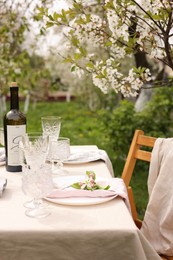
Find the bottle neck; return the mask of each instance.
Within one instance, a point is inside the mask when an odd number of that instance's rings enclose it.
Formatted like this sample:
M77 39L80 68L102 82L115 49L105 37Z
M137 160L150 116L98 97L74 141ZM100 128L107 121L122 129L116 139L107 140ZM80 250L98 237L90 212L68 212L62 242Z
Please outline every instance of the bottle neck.
M11 109L17 109L18 111L19 107L19 103L18 92L18 87L11 87L10 90L10 103Z

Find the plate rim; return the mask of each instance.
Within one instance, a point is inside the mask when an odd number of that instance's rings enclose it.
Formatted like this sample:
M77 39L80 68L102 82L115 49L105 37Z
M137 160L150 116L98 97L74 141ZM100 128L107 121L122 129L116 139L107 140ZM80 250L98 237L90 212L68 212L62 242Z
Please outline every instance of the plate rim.
M102 198L91 198L87 197L89 198L84 197L86 198L83 197L83 199L87 199L89 201L87 202L78 202L79 198L74 198L73 197L74 202L72 202L69 200L73 198L62 198L57 199L59 198L54 199L48 198L44 198L45 200L53 203L56 204L68 206L87 206L101 204L109 201L115 198L114 197L113 195L112 197ZM82 198L81 196L80 200ZM75 201L76 199L76 203Z
M0 166L4 166L5 165L5 161L0 161Z

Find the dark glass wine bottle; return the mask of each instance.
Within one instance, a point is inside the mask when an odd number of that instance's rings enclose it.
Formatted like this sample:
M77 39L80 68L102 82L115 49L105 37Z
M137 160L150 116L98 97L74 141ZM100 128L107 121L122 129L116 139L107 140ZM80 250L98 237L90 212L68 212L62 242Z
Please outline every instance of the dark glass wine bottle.
M4 131L6 159L6 170L10 172L18 172L22 171L22 166L20 165L19 148L19 140L20 142L22 135L26 134L26 116L22 113L20 112L19 107L18 87L16 82L12 82L11 84L10 91L10 111L8 111L4 117Z

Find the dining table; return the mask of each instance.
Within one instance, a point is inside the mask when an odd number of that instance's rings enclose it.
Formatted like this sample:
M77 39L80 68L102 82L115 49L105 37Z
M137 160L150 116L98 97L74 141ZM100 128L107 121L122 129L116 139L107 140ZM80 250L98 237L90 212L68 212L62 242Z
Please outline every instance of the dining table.
M55 202L45 199L44 201L52 214L44 218L32 218L25 215L26 209L23 204L30 198L23 193L21 186L23 172L7 172L4 164L0 168L0 176L4 176L7 180L7 185L0 199L0 260L95 260L159 260L160 258L151 245L135 225L130 212L125 203L124 199L120 196L107 200L92 202L92 198L88 199L88 203L73 203L73 199L68 203ZM67 170L69 178L80 175L84 175L86 171L94 171L97 176L109 179L114 178L105 160L96 158L94 160L73 161L64 164L64 168ZM91 146L80 146L84 149Z

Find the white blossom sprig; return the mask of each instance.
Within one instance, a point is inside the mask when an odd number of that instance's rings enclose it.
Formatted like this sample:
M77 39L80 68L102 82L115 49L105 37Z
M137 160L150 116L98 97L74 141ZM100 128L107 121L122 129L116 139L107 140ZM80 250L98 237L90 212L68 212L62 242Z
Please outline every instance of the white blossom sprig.
M100 189L107 190L110 188L110 185L108 185L105 187L103 187L96 183L96 174L92 171L86 171L87 179L83 181L77 182L71 185L71 187L76 188L74 189L89 190L91 191Z
M153 1L147 0L108 0L78 1L74 0L68 10L62 10L51 15L42 8L40 12L43 16L47 18L47 27L56 25L66 27L66 35L73 52L64 59L72 64L72 72L81 75L87 71L91 73L94 85L101 89L105 94L113 89L116 93L120 92L126 97L137 96L140 90L146 82L150 82L153 77L149 68L145 67L144 68L131 66L128 72L124 73L122 69L123 62L126 58L141 52L148 55L152 59L159 61L173 69L173 4L172 0L157 0Z

